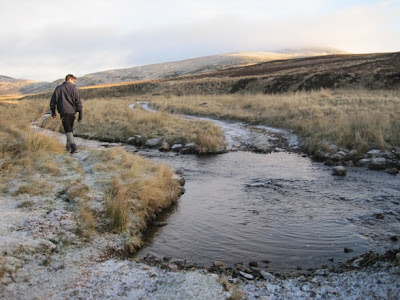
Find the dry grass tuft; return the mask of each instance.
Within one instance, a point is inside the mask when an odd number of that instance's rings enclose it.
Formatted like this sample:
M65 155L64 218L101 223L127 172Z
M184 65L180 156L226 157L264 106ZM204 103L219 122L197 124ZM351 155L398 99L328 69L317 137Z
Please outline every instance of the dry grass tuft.
M31 122L37 119L42 115L44 110L42 105L35 106L38 104L31 101L16 101L12 103L0 102L0 110L2 117L0 121L0 185L3 191L12 190L14 195L22 194L41 195L52 186L52 182L44 183L40 183L37 179L37 173L42 174L50 173L56 175L60 172L59 167L56 157L64 151L63 147L56 139L41 132L41 130L30 127ZM23 184L16 189L18 190L2 188L10 185L9 182L15 178L23 178Z
M92 237L96 232L96 228L97 224L96 218L92 210L88 204L87 201L83 201L79 203L78 220L78 234L83 237L88 238Z
M76 202L88 199L88 195L87 195L90 190L88 186L87 185L82 183L78 180L71 183L70 183L68 188L66 192L66 200L70 202Z
M7 269L5 265L5 262L3 256L0 256L0 278L1 280L6 273Z
M23 194L26 194L34 196L35 195L46 195L48 190L53 184L52 183L37 181L39 180L32 180L32 181L28 179L27 182L19 186L17 190L11 195L16 196Z
M36 118L40 117L39 111L33 111L31 115L27 117L26 110L28 109L29 103L23 101L11 104L0 103L0 110L2 114L2 118L0 121L0 152L1 156L6 158L6 164L18 165L30 169L40 169L54 173L58 172L52 156L63 152L63 146L54 137L46 135L38 129L30 128L30 122Z
M109 229L116 232L129 232L129 237L127 240L127 247L131 253L141 244L140 239L137 238L142 231L146 229L148 222L155 218L157 214L177 200L180 195L180 187L178 182L174 179L173 172L169 166L156 164L141 157L127 152L120 148L115 148L101 154L105 169L109 166L119 166L112 168L117 170L110 182L105 197L105 207L106 215L110 221Z
M196 133L196 140L195 142L197 146L199 153L216 152L222 149L222 147L221 147L224 143L222 130L219 128L212 127L210 126L209 128L205 128L202 130L198 130L194 133ZM216 132L217 130L217 134L215 134Z
M121 182L118 178L114 178L111 184L110 190L106 195L105 205L106 207L106 215L110 220L110 229L115 230L120 232L125 230L127 227L129 219L129 211L127 190L125 186Z
M229 281L227 278L221 277L219 279L218 277L218 282L221 284L225 291L230 292L231 296L227 299L232 300L240 300L244 299L244 292L240 291L240 290L237 285L234 284L230 282Z

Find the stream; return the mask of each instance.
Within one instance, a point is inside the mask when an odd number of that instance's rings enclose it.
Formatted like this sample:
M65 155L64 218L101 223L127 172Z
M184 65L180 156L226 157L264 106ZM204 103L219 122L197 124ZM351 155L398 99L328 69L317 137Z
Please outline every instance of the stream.
M229 266L239 263L257 262L260 267L272 271L290 271L336 264L370 251L382 253L387 250L399 248L400 228L400 182L398 176L357 167L347 167L347 175L343 177L333 176L331 167L313 161L301 154L289 150L298 147L298 139L289 132L261 126L253 126L195 117L213 122L221 127L226 137L228 153L212 155L186 155L149 149L139 150L140 154L153 160L183 171L186 192L173 207L159 217L157 221L165 227L151 226L146 233L145 245L137 254L137 259L152 255L161 258L166 257L211 267L213 261L218 260ZM113 144L76 138L78 147L99 148L113 146ZM122 145L129 151L138 151L134 146ZM58 134L59 138L65 143L65 136ZM146 103L139 103L146 109L150 109ZM247 149L257 149L259 153L252 152ZM191 116L183 116L187 118L196 118Z
M182 155L148 150L140 151L141 154L161 163L165 163L176 169L183 170L186 191L177 204L157 220L166 226L150 228L146 234L146 245L138 253L137 258L153 255L160 258L167 257L208 266L215 260L222 261L227 267L239 263L257 262L260 267L266 267L270 270L283 271L312 268L343 262L357 255L371 251L380 253L400 246L397 241L400 231L400 186L398 177L384 173L356 167L347 167L348 175L344 177L333 176L331 167L315 162L297 153L285 151L273 142L284 139L287 149L295 149L298 144L296 137L289 132L261 126L250 126L240 123L232 123L196 117L216 123L225 133L228 149L235 151L214 155ZM249 147L263 150L267 153L257 153L241 150Z

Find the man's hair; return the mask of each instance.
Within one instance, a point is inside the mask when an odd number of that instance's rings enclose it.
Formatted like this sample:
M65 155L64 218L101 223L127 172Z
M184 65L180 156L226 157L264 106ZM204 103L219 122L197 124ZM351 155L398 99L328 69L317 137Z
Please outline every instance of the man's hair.
M67 76L66 74L65 81L68 81L70 79L75 79L76 81L76 77L74 75L70 74L68 74Z

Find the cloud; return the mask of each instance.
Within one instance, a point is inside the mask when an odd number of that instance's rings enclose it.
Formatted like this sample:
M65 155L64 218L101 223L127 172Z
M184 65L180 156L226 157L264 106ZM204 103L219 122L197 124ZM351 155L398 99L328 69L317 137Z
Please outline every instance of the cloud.
M193 1L173 0L167 1L155 0L149 5L140 1L118 0L76 1L43 0L39 2L30 2L19 0L3 0L0 15L0 27L8 29L0 31L0 74L16 77L51 81L62 77L67 73L73 73L79 76L98 71L149 64L238 51L268 51L296 47L328 46L355 53L368 52L399 51L400 47L399 21L400 5L393 1L351 1L356 4L349 6L348 1L312 0L297 1L285 0L277 1L267 0L217 0Z
M137 45L147 45L143 49L139 47L132 49L131 60L136 56L141 59L145 57L146 52L151 52L155 58L175 59L185 53L190 53L195 56L250 50L274 50L291 47L306 47L327 46L358 53L365 52L396 51L400 46L398 37L395 32L388 30L385 20L385 15L367 7L358 7L351 10L339 11L310 18L306 16L297 16L289 19L275 20L258 20L248 21L233 15L220 16L200 22L189 24L185 26L175 26L154 30L133 33L127 40L136 41Z

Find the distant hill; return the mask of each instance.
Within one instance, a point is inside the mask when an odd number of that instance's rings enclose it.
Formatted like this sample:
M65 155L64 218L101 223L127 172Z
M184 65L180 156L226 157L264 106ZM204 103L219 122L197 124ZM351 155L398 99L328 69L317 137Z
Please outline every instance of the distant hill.
M218 55L207 56L179 61L162 63L130 68L105 71L88 74L78 79L78 86L88 86L135 81L160 79L167 78L173 78L186 75L203 74L234 67L238 67L252 65L262 62L277 60L284 60L299 57L305 57L335 54L341 54L346 53L340 50L323 48L309 48L311 49L286 50L279 52L263 52L259 51L247 52L241 52Z
M118 69L92 73L79 78L77 82L77 87L82 87L135 81L174 78L181 76L188 75L204 74L221 70L237 67L247 66L275 60L285 60L295 58L306 57L346 53L340 50L327 48L308 48L306 49L289 49L277 52L265 52L259 51L241 52L209 56L172 62L161 63L123 69ZM0 95L9 94L33 94L52 90L64 80L60 79L50 82L41 82L29 80L17 79L0 75Z
M0 82L12 82L17 80L11 77L0 75Z
M234 85L230 91L232 93L244 90L255 91L265 93L274 93L315 90L323 88L331 89L340 88L390 89L395 89L400 88L400 52L390 53L331 55L272 61L245 67L233 68L213 73L207 75L208 78L217 77L231 77L240 78L236 85Z
M189 75L173 78L133 82L82 88L81 93L85 98L111 96L150 95L173 95L206 94L251 93L278 93L317 90L325 88L330 89L346 88L351 89L400 89L400 52L394 53L358 54L333 55L277 60L241 67L235 67L203 74Z
M0 95L13 95L22 94L21 90L25 87L35 83L35 81L22 79L16 79L11 77L0 75Z

